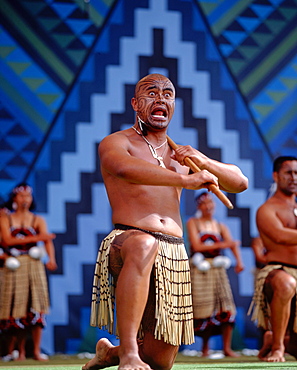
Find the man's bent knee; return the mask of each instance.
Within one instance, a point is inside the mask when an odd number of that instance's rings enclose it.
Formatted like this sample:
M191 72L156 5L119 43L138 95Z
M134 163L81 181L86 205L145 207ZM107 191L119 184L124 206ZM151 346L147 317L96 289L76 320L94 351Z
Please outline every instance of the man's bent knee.
M129 230L115 237L110 249L109 264L109 270L116 280L122 268L125 260L140 266L140 270L145 266L150 266L154 263L158 250L158 245L154 237L150 235L140 231L136 230Z
M147 332L146 331L142 346L138 349L140 349L141 356L144 361L149 364L152 369L157 370L169 370L173 367L178 350L179 346L174 346L164 342L165 341L156 340L153 333Z
M282 299L287 300L291 299L296 293L296 280L289 274L282 270L273 270L267 277L265 282L264 291L270 301L275 294L279 295Z
M175 361L175 356L173 360L172 358L164 360L162 357L159 362L158 364L157 362L157 366L156 369L161 370L168 370L172 369L173 366Z
M168 370L172 369L173 366L175 361L176 354L175 352L174 356L166 357L166 354L164 357L164 353L159 353L159 354L155 352L156 353L152 356L146 356L145 358L145 362L147 362L153 370Z
M141 263L143 260L147 260L149 259L154 260L158 251L158 245L155 238L150 235L140 231L132 231L131 236L124 241L121 251L121 255L124 261L127 258Z

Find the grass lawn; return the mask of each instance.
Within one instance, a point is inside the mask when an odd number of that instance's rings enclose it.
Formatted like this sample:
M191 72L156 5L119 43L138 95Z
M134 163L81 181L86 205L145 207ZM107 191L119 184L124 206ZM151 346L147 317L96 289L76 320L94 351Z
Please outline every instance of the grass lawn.
M270 363L262 362L255 356L242 356L238 358L233 358L227 357L217 360L213 360L199 357L183 356L182 354L178 354L173 370L192 370L199 369L203 370L214 369L218 369L227 370L231 369L246 370L244 369L261 370L266 369L297 370L297 361L292 357L286 355L286 363ZM86 363L89 359L79 359L77 356L61 355L50 356L50 360L46 362L38 362L31 359L24 361L0 362L0 370L49 370L81 370L82 365ZM109 370L117 370L117 367L110 367Z

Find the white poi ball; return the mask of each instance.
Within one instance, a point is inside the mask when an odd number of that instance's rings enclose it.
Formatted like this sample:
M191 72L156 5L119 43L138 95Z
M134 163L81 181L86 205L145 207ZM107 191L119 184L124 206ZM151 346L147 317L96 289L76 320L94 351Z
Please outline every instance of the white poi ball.
M204 258L203 254L199 252L196 252L192 257L192 263L197 267Z
M223 256L218 256L214 258L212 264L215 267L222 267L226 269L228 269L231 265L231 259L229 257Z
M8 257L5 262L5 266L9 269L12 270L17 270L15 269L19 268L20 264L19 260L17 258L13 257Z
M36 259L40 259L42 257L42 253L41 248L37 247L34 247L30 248L28 253L31 258Z
M199 270L204 272L210 269L211 265L210 264L207 260L204 260L200 262L198 266L198 268Z

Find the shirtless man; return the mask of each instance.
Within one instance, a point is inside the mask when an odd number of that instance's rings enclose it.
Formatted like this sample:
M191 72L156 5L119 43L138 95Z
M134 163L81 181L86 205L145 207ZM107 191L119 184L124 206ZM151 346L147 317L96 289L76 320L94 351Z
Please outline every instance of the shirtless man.
M229 192L241 192L247 188L247 179L235 165L221 163L211 159L189 146L179 146L174 153L167 143L166 136L168 126L174 112L175 100L175 90L171 81L163 75L151 74L138 81L131 103L136 115L135 123L131 128L111 134L103 139L99 147L102 174L112 210L112 219L116 229L104 239L99 250L94 279L91 322L94 326L107 327L114 301L110 290L113 284L107 289L108 282L106 270L112 273L116 285L117 323L120 345L114 346L104 338L98 341L96 348L96 356L85 365L82 369L100 369L117 365L122 370L167 370L172 368L179 346L183 342L190 343L194 341L193 331L191 295L188 260L182 240L182 224L179 207L182 188L191 189L205 188L210 184L214 184ZM187 155L201 168L201 172L188 175L189 169L182 164ZM142 329L142 336L138 336L140 325ZM177 287L177 294L172 290Z
M262 327L267 330L272 327L265 335L263 346L259 353L259 358L264 361L273 362L285 362L284 353L289 353L297 358L297 326L296 303L297 259L297 206L296 202L297 182L297 157L283 156L276 159L273 166L273 178L277 185L276 192L258 209L256 217L257 226L266 251L266 260L267 264L258 274L253 302L255 307L252 319L258 321L258 326Z

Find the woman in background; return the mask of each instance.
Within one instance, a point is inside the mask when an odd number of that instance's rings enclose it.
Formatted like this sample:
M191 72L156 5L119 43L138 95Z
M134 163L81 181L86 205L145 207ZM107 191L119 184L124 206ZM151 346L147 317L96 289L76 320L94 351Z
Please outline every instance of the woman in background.
M193 217L188 220L187 227L191 253L191 274L194 315L194 331L196 336L201 336L203 341L202 356L209 356L209 347L208 342L210 337L214 335L222 334L223 340L223 351L226 356L237 357L237 355L231 348L232 333L235 320L236 310L230 285L226 270L230 265L230 259L222 256L222 250L230 248L236 260L235 272L239 273L244 269L239 248L239 242L232 239L230 232L227 226L214 219L215 204L209 192L204 192L196 198L197 204L197 209L202 214L198 217Z
M12 212L1 216L0 223L2 246L7 257L3 268L0 289L0 330L7 336L9 356L14 348L14 342L17 338L19 354L18 360L26 359L25 347L26 337L29 331L32 335L33 345L33 358L37 360L45 360L48 358L40 352L42 329L45 325L45 315L48 311L49 303L48 288L44 265L41 259L42 255L40 248L36 246L39 241L43 242L48 256L46 266L49 271L57 269L54 246L52 240L56 235L48 233L45 220L31 212L33 205L32 187L23 182L14 188L7 206Z

